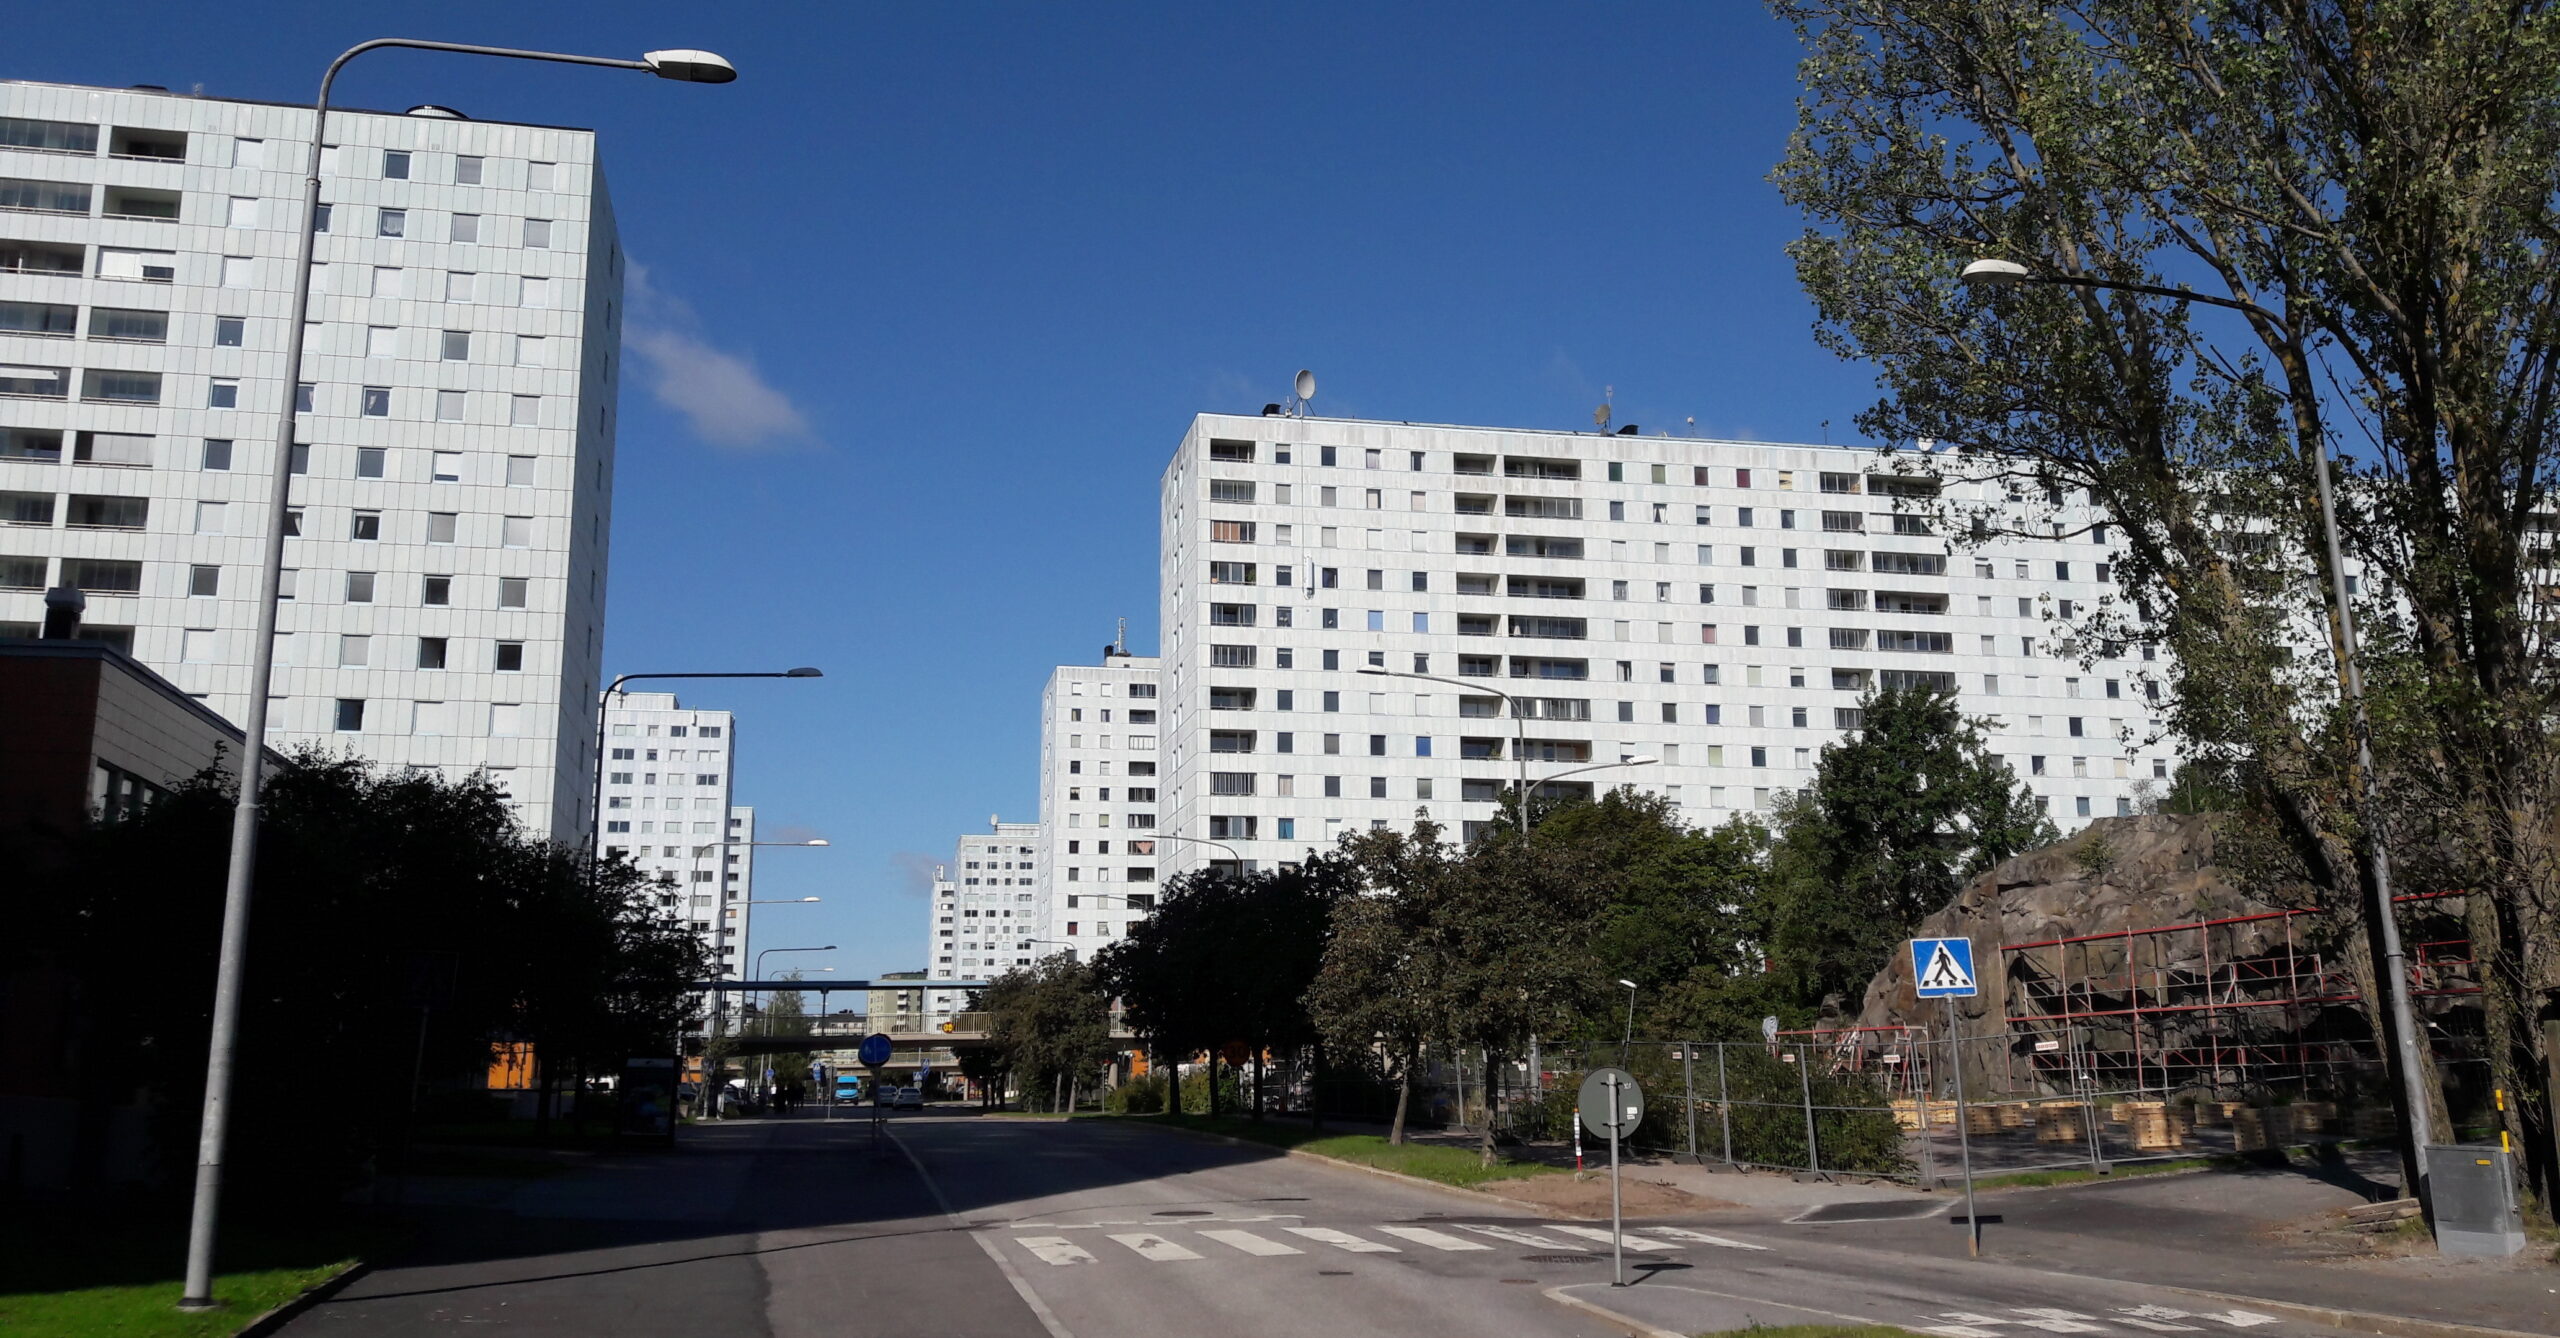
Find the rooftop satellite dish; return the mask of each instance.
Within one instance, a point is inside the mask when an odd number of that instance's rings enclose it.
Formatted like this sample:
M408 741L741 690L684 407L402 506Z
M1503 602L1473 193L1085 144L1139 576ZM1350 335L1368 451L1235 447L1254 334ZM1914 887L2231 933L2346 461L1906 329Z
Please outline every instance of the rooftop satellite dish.
M1311 370L1301 369L1296 375L1294 381L1294 393L1301 402L1311 401L1316 391L1316 380Z

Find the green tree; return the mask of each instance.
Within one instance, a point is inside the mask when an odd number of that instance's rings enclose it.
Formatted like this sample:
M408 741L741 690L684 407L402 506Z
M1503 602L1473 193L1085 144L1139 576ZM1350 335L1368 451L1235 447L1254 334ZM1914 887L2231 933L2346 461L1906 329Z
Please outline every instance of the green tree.
M989 1014L989 1045L1000 1055L1013 1082L1023 1090L1026 1106L1046 1101L1053 1106L1060 1094L1097 1086L1103 1069L1116 1057L1108 1026L1109 997L1093 967L1059 953L996 978L972 1001L972 1010Z
M1813 783L1780 804L1771 875L1778 891L1767 944L1771 969L1789 985L1800 1007L1838 997L1853 1012L1868 980L1923 917L1949 902L1965 881L2007 857L2058 839L2040 800L1985 748L1979 724L1965 717L1952 694L1917 686L1874 690L1863 701L1860 728L1822 750Z
M1352 1054L1383 1046L1396 1077L1397 1097L1388 1138L1392 1144L1404 1141L1414 1079L1424 1044L1449 1035L1446 980L1451 964L1440 924L1460 855L1438 840L1440 829L1424 820L1409 834L1384 829L1346 835L1339 850L1369 892L1335 902L1326 949L1304 995L1312 1024L1335 1054Z

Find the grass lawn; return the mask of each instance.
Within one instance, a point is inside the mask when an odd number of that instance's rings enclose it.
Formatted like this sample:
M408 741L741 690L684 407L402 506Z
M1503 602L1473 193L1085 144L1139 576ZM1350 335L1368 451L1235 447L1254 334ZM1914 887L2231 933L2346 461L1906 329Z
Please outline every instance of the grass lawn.
M15 1338L207 1338L234 1333L250 1319L330 1277L387 1242L379 1233L352 1222L304 1220L270 1224L238 1218L225 1224L214 1291L224 1309L185 1315L174 1308L182 1289L187 1219L184 1198L99 1193L87 1196L45 1196L15 1205L0 1229L0 1333Z
M1438 1145L1390 1144L1383 1135L1350 1133L1317 1133L1294 1121L1253 1122L1247 1119L1188 1116L1169 1124L1161 1116L1111 1117L1205 1131L1417 1177L1463 1188L1554 1173L1555 1167L1500 1158L1490 1167L1482 1166L1475 1150Z
M2102 1176L2087 1169L2061 1169L2021 1172L1975 1177L1976 1188L1981 1190L2062 1185L2121 1180L2150 1175L2210 1168L2228 1159L2188 1158L2183 1159L2120 1164L2113 1166L2110 1174Z

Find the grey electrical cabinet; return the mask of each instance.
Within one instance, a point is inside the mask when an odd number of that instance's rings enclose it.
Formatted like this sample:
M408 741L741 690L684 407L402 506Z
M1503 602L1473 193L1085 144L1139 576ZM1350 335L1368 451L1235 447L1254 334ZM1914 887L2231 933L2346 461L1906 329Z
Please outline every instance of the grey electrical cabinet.
M2526 1244L2515 1188L2510 1153L2496 1146L2432 1145L2427 1148L2427 1167L2440 1249L2444 1254L2501 1257L2517 1255Z

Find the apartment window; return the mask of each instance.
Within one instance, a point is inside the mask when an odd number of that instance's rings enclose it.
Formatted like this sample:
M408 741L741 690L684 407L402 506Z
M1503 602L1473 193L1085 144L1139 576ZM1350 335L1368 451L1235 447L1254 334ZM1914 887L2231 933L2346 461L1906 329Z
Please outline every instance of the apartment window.
M442 422L463 422L466 414L467 392L459 390L437 390L436 395L436 420Z
M549 162L536 161L527 163L527 179L526 190L531 191L550 191L555 189L556 164Z
M496 645L494 667L495 672L519 672L523 670L524 646L521 641L498 641Z
M397 209L380 209L377 214L377 235L386 238L395 238L404 237L406 232L406 221L405 210Z
M533 518L528 516L505 516L502 523L502 547L523 548L531 546Z
M215 409L231 409L238 407L239 383L237 379L227 378L212 378L209 383L207 407ZM223 467L228 468L227 462Z
M546 340L541 336L518 335L515 344L515 365L527 367L543 367L548 365L546 358Z
M362 541L377 541L380 537L381 513L377 511L354 511L351 516L350 539Z
M500 578L499 607L503 609L523 609L527 607L529 578Z
M473 300L475 273L455 271L447 273L444 297L447 302L468 302Z
M454 330L444 330L441 339L441 355L444 360L465 361L469 360L471 335L468 331Z
M199 501L196 505L194 533L201 535L219 535L227 532L227 503Z
M539 425L539 396L517 395L511 396L510 413L510 425L520 427L530 427Z
M427 542L434 544L450 544L456 542L458 523L458 513L445 512L441 513L428 513Z
M478 156L456 156L454 184L479 184L483 182L485 159Z
M481 219L479 215L457 214L451 216L450 241L454 243L476 244L480 241Z
M241 256L224 256L220 265L220 286L225 288L244 289L252 286L253 258Z
M389 417L392 390L388 387L369 386L361 388L361 415L369 417Z
M449 575L425 575L422 580L421 604L425 606L449 606L451 602L451 586L453 578Z
M386 448L372 447L358 447L356 477L378 479L385 477L387 460Z
M345 600L349 603L374 603L376 573L368 571L351 571L346 575Z
M386 179L410 179L411 156L407 151L385 150L383 157L382 176Z
M228 471L231 467L234 442L226 439L207 439L202 442L201 468L210 471Z
M192 597L213 597L219 594L220 567L216 565L190 565L188 594Z
M463 453L451 451L434 451L431 456L431 482L457 482L461 480L463 465Z
M524 222L523 246L530 249L548 249L552 243L552 220L528 218Z
M334 729L341 732L356 732L363 730L366 702L362 699L337 699L335 703Z
M449 639L442 637L421 637L418 642L416 668L423 670L441 670L447 667Z
M245 339L245 319L233 317L221 317L216 319L214 344L218 347L243 347Z
M288 537L300 537L302 533L303 510L297 507L288 509L285 518L285 532Z
M508 487L531 487L534 481L535 456L512 455L506 458L505 482Z
M369 647L370 637L365 635L350 634L339 637L338 667L367 667L369 663Z

